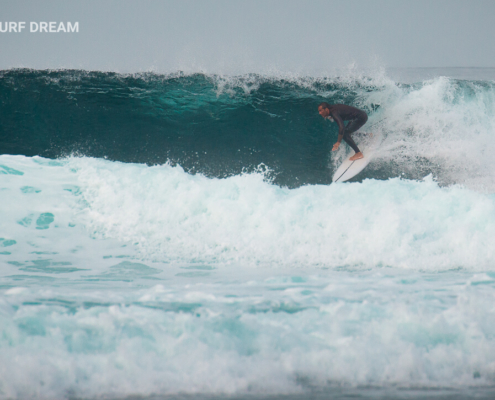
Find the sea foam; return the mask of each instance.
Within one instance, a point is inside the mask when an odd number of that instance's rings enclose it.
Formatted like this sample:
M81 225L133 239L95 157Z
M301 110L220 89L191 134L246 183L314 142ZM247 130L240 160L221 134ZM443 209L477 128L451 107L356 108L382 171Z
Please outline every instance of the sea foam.
M385 181L371 180L350 184L314 185L291 189L273 185L260 173L244 174L223 179L210 178L185 173L181 167L128 164L88 158L72 158L57 162L36 158L1 156L2 165L16 171L23 171L23 175L9 174L3 191L11 200L3 210L4 239L17 241L13 248L26 252L32 242L51 247L78 255L77 246L105 246L109 239L125 245L141 259L163 262L179 262L190 263L196 260L212 264L273 267L302 266L375 268L385 266L433 272L458 268L480 271L493 269L494 250L490 240L495 235L495 209L493 195L473 191L459 185L441 187L430 176L419 182L396 178Z
M203 176L186 174L180 167L131 165L91 159L70 159L69 165L77 170L75 177L86 204L80 217L86 227L95 235L135 243L142 256L161 261L190 261L196 259L216 263L272 266L359 266L367 268L379 265L429 271L447 270L460 267L475 270L485 270L493 267L494 250L490 243L495 231L495 212L493 196L472 191L461 186L441 187L429 177L419 182L396 178L385 181L366 180L361 183L307 186L296 189L281 188L264 180L261 174L246 174L223 179L210 179Z

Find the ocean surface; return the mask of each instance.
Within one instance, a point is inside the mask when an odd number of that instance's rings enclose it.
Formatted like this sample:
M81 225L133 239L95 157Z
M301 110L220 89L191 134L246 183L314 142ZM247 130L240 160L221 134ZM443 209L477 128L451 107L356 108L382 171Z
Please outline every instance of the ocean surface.
M174 73L125 74L71 70L44 71L24 69L0 70L0 399L281 399L493 399L495 388L495 68L382 70L367 73L351 70L329 76L249 75L233 76ZM337 138L337 125L321 118L316 109L320 102L351 104L366 111L370 117L362 131L373 134L380 146L368 167L349 182L331 184L333 171L353 152L344 144L338 152L330 151Z

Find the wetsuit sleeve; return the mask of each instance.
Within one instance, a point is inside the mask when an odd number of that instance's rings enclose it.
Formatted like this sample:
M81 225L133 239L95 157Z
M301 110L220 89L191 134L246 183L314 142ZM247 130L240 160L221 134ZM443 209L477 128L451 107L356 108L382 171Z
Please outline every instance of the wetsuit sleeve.
M339 115L338 113L331 113L331 115L339 127L339 135L344 135L345 126L343 121Z

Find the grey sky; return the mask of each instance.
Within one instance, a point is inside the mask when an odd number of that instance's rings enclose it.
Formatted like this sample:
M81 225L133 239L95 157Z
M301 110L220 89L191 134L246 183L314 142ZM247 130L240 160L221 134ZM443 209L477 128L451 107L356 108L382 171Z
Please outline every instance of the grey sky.
M389 67L495 67L495 0L489 0L262 0L203 0L161 1L97 0L74 1L2 0L0 8L0 21L34 21L79 22L79 33L30 33L28 29L21 33L0 33L0 69L16 67L47 68L75 68L126 72L154 70L160 72L183 70L187 72L201 71L217 73L235 73L279 71L287 73L322 73L354 62L363 67L373 64Z

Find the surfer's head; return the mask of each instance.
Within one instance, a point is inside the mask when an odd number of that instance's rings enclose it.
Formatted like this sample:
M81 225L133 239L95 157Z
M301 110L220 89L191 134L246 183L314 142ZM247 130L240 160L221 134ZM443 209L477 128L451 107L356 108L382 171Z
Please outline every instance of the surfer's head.
M323 102L319 104L318 109L319 114L324 118L328 118L330 114L330 109L329 111L330 106L328 103L324 102Z

